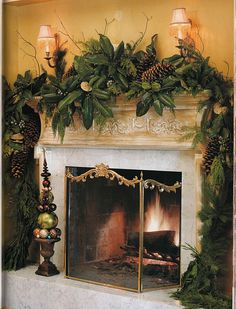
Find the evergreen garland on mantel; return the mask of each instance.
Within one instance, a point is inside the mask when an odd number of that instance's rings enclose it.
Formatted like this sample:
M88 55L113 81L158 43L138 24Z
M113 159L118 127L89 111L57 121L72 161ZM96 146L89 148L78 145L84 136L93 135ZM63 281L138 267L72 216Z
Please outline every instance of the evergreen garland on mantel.
M202 222L201 237L201 251L199 252L194 248L187 246L192 252L193 259L182 279L181 287L174 296L182 301L186 308L206 308L222 309L230 308L230 300L225 297L221 285L222 279L226 273L226 255L229 245L232 240L232 186L233 132L233 84L231 80L224 76L209 64L209 58L204 58L200 52L181 41L179 47L180 53L164 59L159 60L156 50L156 43L157 35L153 36L151 42L144 51L136 51L137 43L126 44L122 41L115 50L108 36L100 34L98 39L92 39L83 43L83 55L75 56L74 61L69 70L65 71L65 64L64 57L67 51L60 46L55 52L54 59L56 65L55 76L44 73L33 80L29 71L23 76L19 74L13 88L5 82L4 100L5 104L4 151L8 181L6 185L11 189L11 193L19 202L19 206L15 205L18 219L18 226L22 228L17 233L13 242L8 247L4 255L4 268L9 269L17 269L25 265L26 255L36 217L33 205L37 207L37 199L32 195L33 185L29 181L29 176L33 174L30 166L16 173L12 172L14 158L23 151L27 140L26 132L22 128L22 123L28 122L27 103L36 95L40 95L39 109L46 113L47 117L52 117L52 127L55 135L58 133L62 141L67 127L73 124L73 114L78 112L86 129L90 128L94 120L101 125L113 115L108 103L115 100L116 96L124 94L127 99L138 98L136 116L143 116L150 108L154 108L158 115L162 115L164 108L175 110L174 95L185 92L194 96L203 91L208 90L210 94L208 99L199 103L199 110L204 109L201 128L190 128L186 137L192 138L195 146L200 144L205 148L202 173L204 177L202 208L199 215ZM33 159L28 156L25 166ZM31 146L35 144L37 138L33 136L34 140ZM19 185L13 186L17 181Z

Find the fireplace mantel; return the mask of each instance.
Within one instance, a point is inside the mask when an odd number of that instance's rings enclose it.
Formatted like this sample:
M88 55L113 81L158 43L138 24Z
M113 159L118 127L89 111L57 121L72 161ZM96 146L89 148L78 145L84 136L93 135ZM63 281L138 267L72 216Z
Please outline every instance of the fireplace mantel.
M199 94L194 97L189 94L182 94L176 95L174 99L176 106L174 113L168 109L163 110L163 116L158 116L152 107L147 114L141 117L136 117L136 105L137 101L127 101L122 97L118 97L115 104L114 102L111 106L114 116L114 118L108 120L103 127L100 127L94 122L92 127L88 130L85 129L78 114L74 115L74 124L66 129L65 137L62 144L59 137L55 137L53 133L50 120L46 122L44 113L40 113L41 125L42 129L40 138L38 144L46 146L81 147L134 149L140 148L145 149L176 150L190 150L192 147L192 141L183 138L186 133L186 127L200 126L201 115L198 111L197 106L200 102L207 99L209 93L205 91Z

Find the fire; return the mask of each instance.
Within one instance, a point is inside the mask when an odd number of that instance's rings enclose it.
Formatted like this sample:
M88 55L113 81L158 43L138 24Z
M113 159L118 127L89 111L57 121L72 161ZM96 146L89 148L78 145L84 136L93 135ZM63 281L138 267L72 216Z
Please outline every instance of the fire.
M176 232L175 237L175 244L178 245L179 243L179 225L178 220L180 219L175 217L177 216L171 216L171 214L163 208L161 207L160 200L160 194L156 193L153 198L147 207L147 211L145 213L144 231L146 232L150 232L164 230L173 230Z

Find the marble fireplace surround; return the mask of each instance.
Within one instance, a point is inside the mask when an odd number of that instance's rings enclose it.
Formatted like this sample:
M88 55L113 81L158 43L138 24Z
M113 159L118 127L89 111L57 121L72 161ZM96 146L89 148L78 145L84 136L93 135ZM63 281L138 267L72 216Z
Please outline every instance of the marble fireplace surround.
M34 275L34 269L25 270L6 275L6 283L10 292L14 293L21 284L33 286L46 284L50 290L50 285L56 289L58 295L62 295L60 291L67 291L70 296L77 304L67 308L81 308L85 309L100 308L114 309L131 308L143 308L147 309L158 308L162 309L181 308L179 304L168 296L169 290L142 293L142 296L131 292L116 290L106 287L89 284L64 278L65 214L65 166L76 166L93 167L97 164L104 163L112 169L141 169L161 171L175 171L182 172L181 240L181 244L187 243L194 246L197 242L197 232L199 223L196 218L196 214L200 207L201 184L200 169L201 155L192 149L191 141L179 141L185 133L184 127L198 125L201 117L197 112L197 105L200 100L205 99L206 94L194 98L188 94L176 97L176 110L174 114L165 109L162 117L158 117L153 110L141 118L135 118L135 105L120 100L113 108L114 120L109 121L101 130L95 125L87 132L81 125L80 119L75 119L75 127L67 130L63 144L54 136L50 124L44 126L44 116L41 114L42 126L42 132L38 145L35 149L35 158L39 159L39 172L42 173L43 155L43 148L45 148L48 167L51 174L51 184L54 196L54 201L57 206L56 213L59 219L58 227L62 230L62 240L55 244L55 253L52 259L62 274L49 278L44 278ZM185 271L191 259L189 251L181 249L181 274ZM101 307L84 302L85 294L87 299L91 297L98 298L97 303L101 302ZM12 302L7 300L9 296L6 296L6 305L13 306ZM54 308L53 300L49 308ZM43 308L41 307L33 306L28 308Z
M196 214L200 206L200 190L201 184L200 169L201 155L192 148L192 141L182 139L186 133L185 128L189 126L198 126L202 117L197 111L197 104L208 96L206 92L194 97L187 95L179 95L175 97L176 108L174 113L168 110L164 110L163 117L158 116L152 108L145 116L137 118L135 114L136 102L126 102L121 96L112 107L114 118L108 121L101 129L94 124L89 130L85 130L78 117L74 119L74 126L67 130L62 144L59 139L54 137L50 123L45 126L44 115L40 114L42 127L40 139L38 145L35 149L35 157L39 157L40 173L42 172L43 160L43 152L42 148L46 148L46 155L49 169L51 173L51 183L57 206L56 212L59 218L59 226L62 230L62 235L65 235L65 166L93 167L98 164L103 163L107 165L112 169L139 169L159 171L174 171L182 173L181 245L187 243L196 246L198 225ZM61 271L64 269L64 236L62 240L55 245L56 249L53 260ZM181 272L185 271L190 259L189 252L181 248Z

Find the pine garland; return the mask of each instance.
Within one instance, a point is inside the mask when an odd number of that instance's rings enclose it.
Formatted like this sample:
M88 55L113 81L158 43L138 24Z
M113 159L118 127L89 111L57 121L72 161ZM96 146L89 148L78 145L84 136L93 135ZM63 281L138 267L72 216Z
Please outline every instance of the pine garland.
M185 308L197 309L201 308L208 309L231 309L231 299L225 295L222 280L226 275L226 259L230 243L232 239L233 196L233 151L232 147L233 143L233 108L232 104L233 84L231 80L225 77L215 69L211 71L211 80L207 75L203 85L211 91L211 97L206 101L201 103L200 108L207 106L203 116L201 127L201 131L208 147L204 156L203 166L203 170L206 174L202 186L203 197L202 204L202 208L199 214L202 224L201 233L201 251L199 252L193 247L188 246L188 249L192 251L193 261L191 261L186 272L182 275L181 286L173 296L181 301ZM205 60L200 57L199 53L189 49L190 54L201 63L205 65ZM212 140L219 144L215 149ZM217 103L217 109L214 108Z
M7 270L16 270L21 268L26 265L26 261L28 254L28 248L31 242L33 230L37 221L37 212L36 207L38 203L38 197L39 193L37 184L35 183L34 168L33 152L32 151L30 157L28 161L28 167L24 176L20 179L16 179L12 177L8 177L5 182L4 187L4 191L9 194L11 198L11 202L9 206L14 213L16 220L15 234L14 238L7 246L4 251L3 258L3 268ZM9 175L9 173L5 172Z

